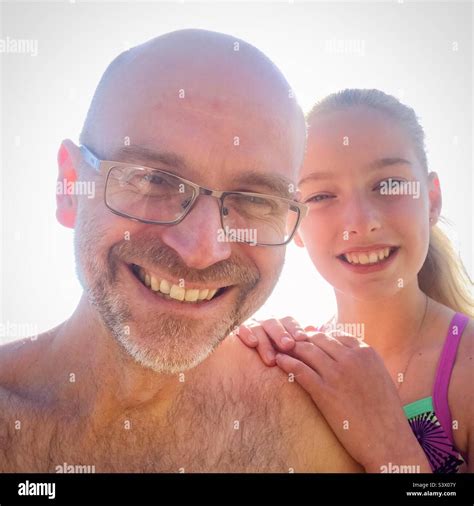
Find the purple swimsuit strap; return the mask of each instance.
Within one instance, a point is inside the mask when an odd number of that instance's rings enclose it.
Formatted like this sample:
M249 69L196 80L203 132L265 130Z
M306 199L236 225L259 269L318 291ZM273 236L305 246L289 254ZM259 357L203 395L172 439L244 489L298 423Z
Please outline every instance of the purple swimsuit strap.
M441 424L453 445L454 445L452 429L452 418L448 403L448 388L461 336L469 320L467 316L461 313L456 313L451 321L449 329L440 358L436 374L433 392L433 405L436 416Z

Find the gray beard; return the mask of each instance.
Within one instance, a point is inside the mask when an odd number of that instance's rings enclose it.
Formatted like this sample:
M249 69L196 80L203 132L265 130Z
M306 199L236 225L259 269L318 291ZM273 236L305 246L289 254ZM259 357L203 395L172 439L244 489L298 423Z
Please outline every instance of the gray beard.
M89 216L84 212L79 214L76 224L75 244L76 266L78 277L91 304L97 311L106 328L124 350L140 364L157 372L175 374L195 367L208 357L233 329L253 314L265 301L270 294L278 278L278 273L272 285L259 286L260 277L254 265L244 265L243 261L232 259L214 265L203 271L189 270L172 250L151 240L138 239L132 243L124 241L111 247L105 259L97 252L105 234L95 216ZM118 273L120 259L126 262L133 258L146 258L150 264L165 265L176 277L204 283L208 279L233 280L235 284L234 290L238 290L231 308L223 304L224 312L214 318L196 319L175 316L169 313L154 314L151 318L134 317L127 298L127 287L121 285Z

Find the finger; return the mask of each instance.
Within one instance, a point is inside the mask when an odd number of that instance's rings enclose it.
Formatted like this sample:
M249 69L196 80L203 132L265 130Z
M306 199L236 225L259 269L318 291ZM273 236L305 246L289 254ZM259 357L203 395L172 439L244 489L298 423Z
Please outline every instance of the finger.
M327 335L335 339L345 346L351 348L358 348L362 346L367 346L361 338L357 338L349 334L339 331L333 330L335 331L327 331Z
M307 335L303 328L294 317L289 316L281 319L280 320L281 323L295 340L302 339L306 339Z
M312 343L317 346L328 354L332 359L337 360L340 356L347 348L340 342L337 339L324 333L318 332L316 333L309 333L308 341Z
M268 366L274 366L276 362L275 361L276 351L274 350L272 342L262 326L256 326L252 328L252 331L258 340L257 351L264 363Z
M319 397L319 392L323 386L323 381L319 374L303 362L286 354L282 354L278 353L276 357L276 362L278 366L288 374L293 374L295 379L300 386L309 393L314 401Z
M251 348L257 347L258 343L258 340L256 336L255 336L250 328L244 325L241 325L238 329L236 333L236 335L240 338L243 343L249 347L253 347Z
M297 342L294 349L289 352L290 356L303 362L317 372L323 379L327 374L328 370L334 366L334 359L318 346L310 342Z
M273 342L274 342L277 348L282 351L287 351L293 348L295 344L294 338L292 338L287 330L279 320L274 318L262 321L261 324L265 331Z
M310 334L314 334L315 332L319 332L319 329L313 325L309 325L304 328L305 335L305 339L304 340L308 340L308 338ZM303 339L300 338L299 340L303 340Z

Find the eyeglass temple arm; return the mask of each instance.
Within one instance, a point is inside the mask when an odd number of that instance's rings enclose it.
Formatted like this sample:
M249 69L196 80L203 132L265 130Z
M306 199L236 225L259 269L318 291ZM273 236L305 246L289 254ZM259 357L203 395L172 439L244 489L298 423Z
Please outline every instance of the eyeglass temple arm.
M99 172L100 168L100 159L91 152L86 146L82 145L81 147L80 145L80 150L86 162L93 168L98 172Z

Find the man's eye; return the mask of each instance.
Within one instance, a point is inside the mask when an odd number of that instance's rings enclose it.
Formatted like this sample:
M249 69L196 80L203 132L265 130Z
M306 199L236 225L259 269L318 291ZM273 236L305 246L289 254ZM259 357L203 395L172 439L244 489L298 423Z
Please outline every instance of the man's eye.
M158 185L163 183L164 182L164 178L159 175L155 174L149 174L144 177L144 179L149 183L156 184Z
M321 202L321 201L329 199L334 198L334 196L326 194L319 194L311 197L310 197L304 201L305 203L314 202Z

